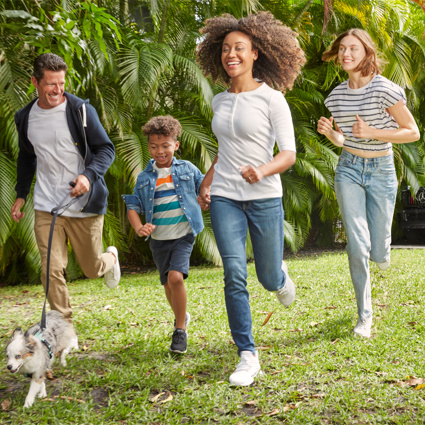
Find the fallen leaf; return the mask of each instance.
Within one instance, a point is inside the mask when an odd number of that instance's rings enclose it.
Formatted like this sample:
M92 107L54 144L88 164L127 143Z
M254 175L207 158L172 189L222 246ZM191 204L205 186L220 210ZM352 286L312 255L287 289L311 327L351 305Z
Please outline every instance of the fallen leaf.
M270 346L259 346L255 348L258 350L267 350L271 348Z
M82 351L87 351L89 349L89 345L88 344L84 344L81 350Z
M421 384L416 387L415 386L415 390L417 390L425 388L425 384Z
M164 392L162 392L153 397L148 400L153 403L157 401L161 396L162 395L166 393Z
M378 371L374 373L379 376L383 376L389 374L386 372L382 372Z
M112 308L112 306L110 305L106 305L104 308L104 310L111 310Z
M319 324L316 322L312 321L310 324L311 327L315 327Z
M268 413L266 413L262 416L273 416L278 414L279 412L280 414L280 410L278 409L274 409L274 410Z
M335 339L335 340L330 343L333 344L337 343L340 339L341 338L339 338Z
M256 400L253 400L245 402L245 405L253 405L257 404L257 401Z
M273 313L274 312L270 312L267 316L262 325L262 326L266 325Z
M318 393L311 396L313 398L323 398L327 395L324 393Z
M185 371L183 369L181 372L182 377L183 376L185 375Z
M2 410L4 411L8 411L11 405L11 403L10 399L6 399L2 401L1 406Z
M173 395L171 393L170 391L168 397L164 400L159 401L159 403L161 403L162 404L170 401L173 400Z
M329 307L324 307L324 309L337 309L337 306L327 306Z
M302 328L298 328L294 330L290 330L289 332L301 332L304 330Z

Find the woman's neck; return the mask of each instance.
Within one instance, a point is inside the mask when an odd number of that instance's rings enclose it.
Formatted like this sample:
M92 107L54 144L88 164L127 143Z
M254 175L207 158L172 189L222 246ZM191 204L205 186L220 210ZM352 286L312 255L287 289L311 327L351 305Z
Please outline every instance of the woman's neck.
M349 87L352 89L357 89L365 86L366 85L374 78L375 74L371 74L366 76L362 76L360 72L352 72L348 73L349 77Z
M260 83L255 80L251 77L249 78L232 78L231 80L231 84L228 90L228 92L234 93L239 94L237 93L252 91L258 88L262 83Z

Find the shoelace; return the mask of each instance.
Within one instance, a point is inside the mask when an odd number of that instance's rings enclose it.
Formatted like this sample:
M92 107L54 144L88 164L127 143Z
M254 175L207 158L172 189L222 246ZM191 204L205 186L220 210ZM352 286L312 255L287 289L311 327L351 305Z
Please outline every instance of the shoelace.
M180 341L180 340L184 339L184 333L180 332L176 332L176 330L173 334L172 341L173 339L173 343L179 343Z

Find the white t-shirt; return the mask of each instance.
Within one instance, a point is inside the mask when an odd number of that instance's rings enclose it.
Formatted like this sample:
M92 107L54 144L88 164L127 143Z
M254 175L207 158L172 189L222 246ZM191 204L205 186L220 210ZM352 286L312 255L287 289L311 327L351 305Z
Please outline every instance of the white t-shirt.
M83 159L71 136L66 117L66 108L67 100L53 109L43 109L38 106L38 101L34 103L29 114L28 129L28 138L33 146L37 159L37 167L33 201L35 210L50 212L53 208L64 205L71 200L68 189L69 183L84 171ZM79 198L63 215L70 217L85 217L97 215L89 213L79 213L80 209L86 204L89 192Z
M375 75L371 81L366 85L357 89L350 89L348 80L336 87L329 95L325 101L325 105L330 111L335 121L345 137L344 146L353 149L372 151L384 151L392 149L392 143L369 139L362 139L354 137L352 131L353 124L357 123L356 114L370 126L374 128L388 130L397 129L399 126L393 117L388 113L386 109L394 105L401 100L406 104L406 96L402 88L386 78L380 75Z
M296 147L292 119L289 107L282 93L269 87L264 83L255 90L236 94L225 91L215 96L212 103L214 115L212 122L212 129L218 140L218 160L215 166L213 180L211 187L211 195L221 196L239 201L281 197L282 189L280 175L276 174L266 177L254 184L247 183L242 177L240 171L240 166L251 165L256 167L269 162L273 159L273 151L276 141L280 151L285 150L296 152Z

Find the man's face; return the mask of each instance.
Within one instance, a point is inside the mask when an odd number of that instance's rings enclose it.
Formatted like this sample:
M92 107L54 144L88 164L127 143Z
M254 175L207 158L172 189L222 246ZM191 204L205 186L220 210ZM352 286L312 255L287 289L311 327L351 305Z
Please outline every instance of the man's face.
M45 70L43 78L38 82L34 76L31 77L31 80L34 86L37 90L39 98L38 102L38 106L43 109L50 109L55 107L59 105L65 101L64 93L65 83L65 71L53 71Z

